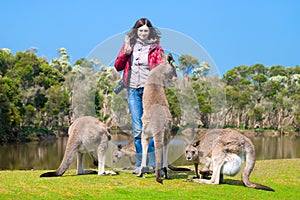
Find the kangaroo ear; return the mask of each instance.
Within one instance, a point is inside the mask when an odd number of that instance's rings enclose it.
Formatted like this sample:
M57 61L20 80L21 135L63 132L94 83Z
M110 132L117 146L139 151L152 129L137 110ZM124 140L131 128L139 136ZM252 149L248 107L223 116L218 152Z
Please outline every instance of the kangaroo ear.
M193 146L196 147L200 145L200 140L195 141L193 142Z
M168 61L167 56L162 52L161 51L160 55L162 59L163 63L167 63Z
M167 60L169 64L173 64L174 63L174 59L171 53L169 53L167 57Z
M121 144L117 144L118 150L121 150L122 149L122 145Z

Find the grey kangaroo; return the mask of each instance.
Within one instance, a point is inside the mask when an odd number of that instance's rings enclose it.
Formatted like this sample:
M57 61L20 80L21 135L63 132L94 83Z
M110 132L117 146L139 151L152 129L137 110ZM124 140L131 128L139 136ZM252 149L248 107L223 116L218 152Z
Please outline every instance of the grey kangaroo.
M204 178L199 178L187 180L190 182L194 182L202 184L219 184L223 174L225 175L234 176L241 170L244 158L246 159L246 163L242 173L242 181L246 187L270 191L275 191L275 190L267 186L262 185L254 183L250 181L249 177L255 165L255 149L253 144L250 139L243 135L237 131L229 129L215 129L207 132L202 139L197 147L197 140L194 144L189 144L186 149L185 155L187 160L196 163L195 167L196 175L199 177L196 167L197 164L200 163L204 165L204 169L201 171L204 173L212 171L211 178L208 180Z
M177 79L176 69L173 63L174 62L173 58L170 53L166 61L150 71L149 75L145 84L143 98L143 106L144 112L142 118L143 125L142 136L142 145L143 149L142 164L141 163L142 168L141 172L138 176L142 177L145 172L146 167L147 153L149 141L152 136L154 140L155 153L156 165L155 171L156 177L156 182L163 183L161 176L161 170L163 166L165 177L168 180L167 165L168 167L167 154L167 146L169 142L171 134L170 132L171 130L172 117L169 108L169 106L164 89L168 83ZM163 159L163 165L161 164Z
M131 139L127 144L123 146L120 144L116 144L113 150L113 161L114 163L121 159L123 157L129 157L129 158L131 165L134 165L136 161L135 160L136 150L135 148L133 139ZM177 167L170 164L168 164L168 168L173 171L191 171L189 168Z
M77 151L77 175L86 174L97 174L97 171L89 170L84 170L83 165L83 154L88 153L94 161L94 165L98 167L98 175L112 174L112 175L117 173L113 172L105 172L104 165L105 167L105 154L107 150L108 146L108 142L111 138L107 124L100 122L97 118L90 116L85 116L79 118L75 120L73 124L69 127L68 132L69 137L68 140L63 159L59 167L56 171L44 173L39 176L42 177L53 177L62 176L65 172L71 163Z
M192 143L186 137L185 139L187 146L185 150L185 156L186 160L193 163L194 165L195 170L195 174L196 176L192 178L200 178L199 172L198 169L199 164L203 165L203 168L200 170L201 178L207 179L212 173L211 160L211 150L214 145L215 145L216 139L220 137L221 133L221 131L217 130L209 130L207 133L199 138L198 139L197 134ZM221 173L221 180L223 176ZM200 146L200 142L201 140L201 144Z

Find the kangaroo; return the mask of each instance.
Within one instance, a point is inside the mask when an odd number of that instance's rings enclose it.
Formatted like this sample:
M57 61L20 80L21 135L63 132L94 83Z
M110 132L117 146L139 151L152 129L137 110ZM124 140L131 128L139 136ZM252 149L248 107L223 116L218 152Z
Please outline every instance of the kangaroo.
M98 167L98 175L115 174L117 173L113 172L105 172L104 165L105 167L105 154L107 150L108 146L108 142L111 138L107 124L100 122L97 118L90 116L85 116L79 118L75 120L73 124L69 127L68 132L69 137L62 162L57 170L53 172L49 172L41 174L40 177L53 177L62 176L65 172L71 163L77 151L77 175L88 174L97 174L97 171L91 170L84 170L83 165L83 154L88 153L94 161L94 165Z
M132 139L124 146L123 146L120 144L116 144L113 150L113 162L115 163L123 157L125 156L129 157L129 158L131 165L134 165L136 161L135 159L136 151L134 144L134 140Z
M211 150L215 143L215 142L219 136L220 138L221 132L218 130L209 130L206 134L199 138L194 138L194 142L190 143L190 142L187 138L183 138L186 140L186 144L188 144L185 150L185 156L186 160L193 163L194 165L195 170L195 174L196 176L192 178L200 178L199 172L198 169L199 164L203 165L203 168L200 170L201 178L207 179L211 174L212 173L211 162ZM200 144L200 140L201 142L201 147ZM222 179L222 174L221 177Z
M254 168L255 162L255 148L253 144L250 139L238 132L234 130L228 129L218 129L210 131L204 135L203 141L200 141L200 145L198 146L189 145L186 150L186 159L191 161L198 162L196 161L198 158L199 163L204 164L204 168L207 170L211 169L212 171L211 179L208 180L203 178L191 179L187 181L194 182L202 184L219 184L223 174L225 175L234 176L241 170L244 158L246 159L246 163L242 173L242 181L246 187L270 191L275 191L275 190L267 186L262 185L250 182L249 176ZM209 142L206 145L205 142Z
M170 112L169 107L168 101L165 94L164 88L168 82L177 78L176 70L173 64L174 60L170 53L168 56L168 62L164 62L155 68L150 72L145 84L144 88L143 101L143 108L144 110L142 118L143 125L142 134L142 149L143 147L142 165L141 163L142 168L141 172L138 176L142 177L145 172L146 168L147 153L149 141L152 136L154 140L155 153L156 165L155 171L156 177L156 182L163 183L161 176L161 169L164 170L165 178L169 179L167 171L167 146L169 142L171 133L170 134L171 129L172 117ZM162 167L162 159L163 160L163 169Z
M133 139L131 139L127 144L123 146L120 144L116 144L113 150L113 161L114 163L121 159L121 158L125 156L129 157L129 158L131 165L133 165L135 164L135 160L136 150L135 148ZM174 166L170 164L168 164L168 168L173 171L192 171L188 168L183 168Z

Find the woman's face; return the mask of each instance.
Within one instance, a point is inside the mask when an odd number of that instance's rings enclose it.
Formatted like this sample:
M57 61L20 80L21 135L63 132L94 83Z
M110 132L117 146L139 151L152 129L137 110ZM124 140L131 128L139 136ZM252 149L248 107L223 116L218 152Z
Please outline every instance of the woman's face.
M145 25L141 26L139 29L138 27L137 34L139 39L143 41L147 40L149 36L149 27L146 26L148 25Z

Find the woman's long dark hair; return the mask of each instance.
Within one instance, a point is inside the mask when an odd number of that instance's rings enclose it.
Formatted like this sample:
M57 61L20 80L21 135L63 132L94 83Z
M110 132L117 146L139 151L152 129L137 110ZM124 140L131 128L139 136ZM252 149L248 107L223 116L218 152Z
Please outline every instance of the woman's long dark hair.
M161 34L159 30L152 26L152 24L149 19L145 18L141 18L139 19L138 19L128 34L127 34L130 38L131 42L137 38L137 29L141 27L142 26L146 25L149 29L149 35L148 39L150 40L154 40L158 42Z

